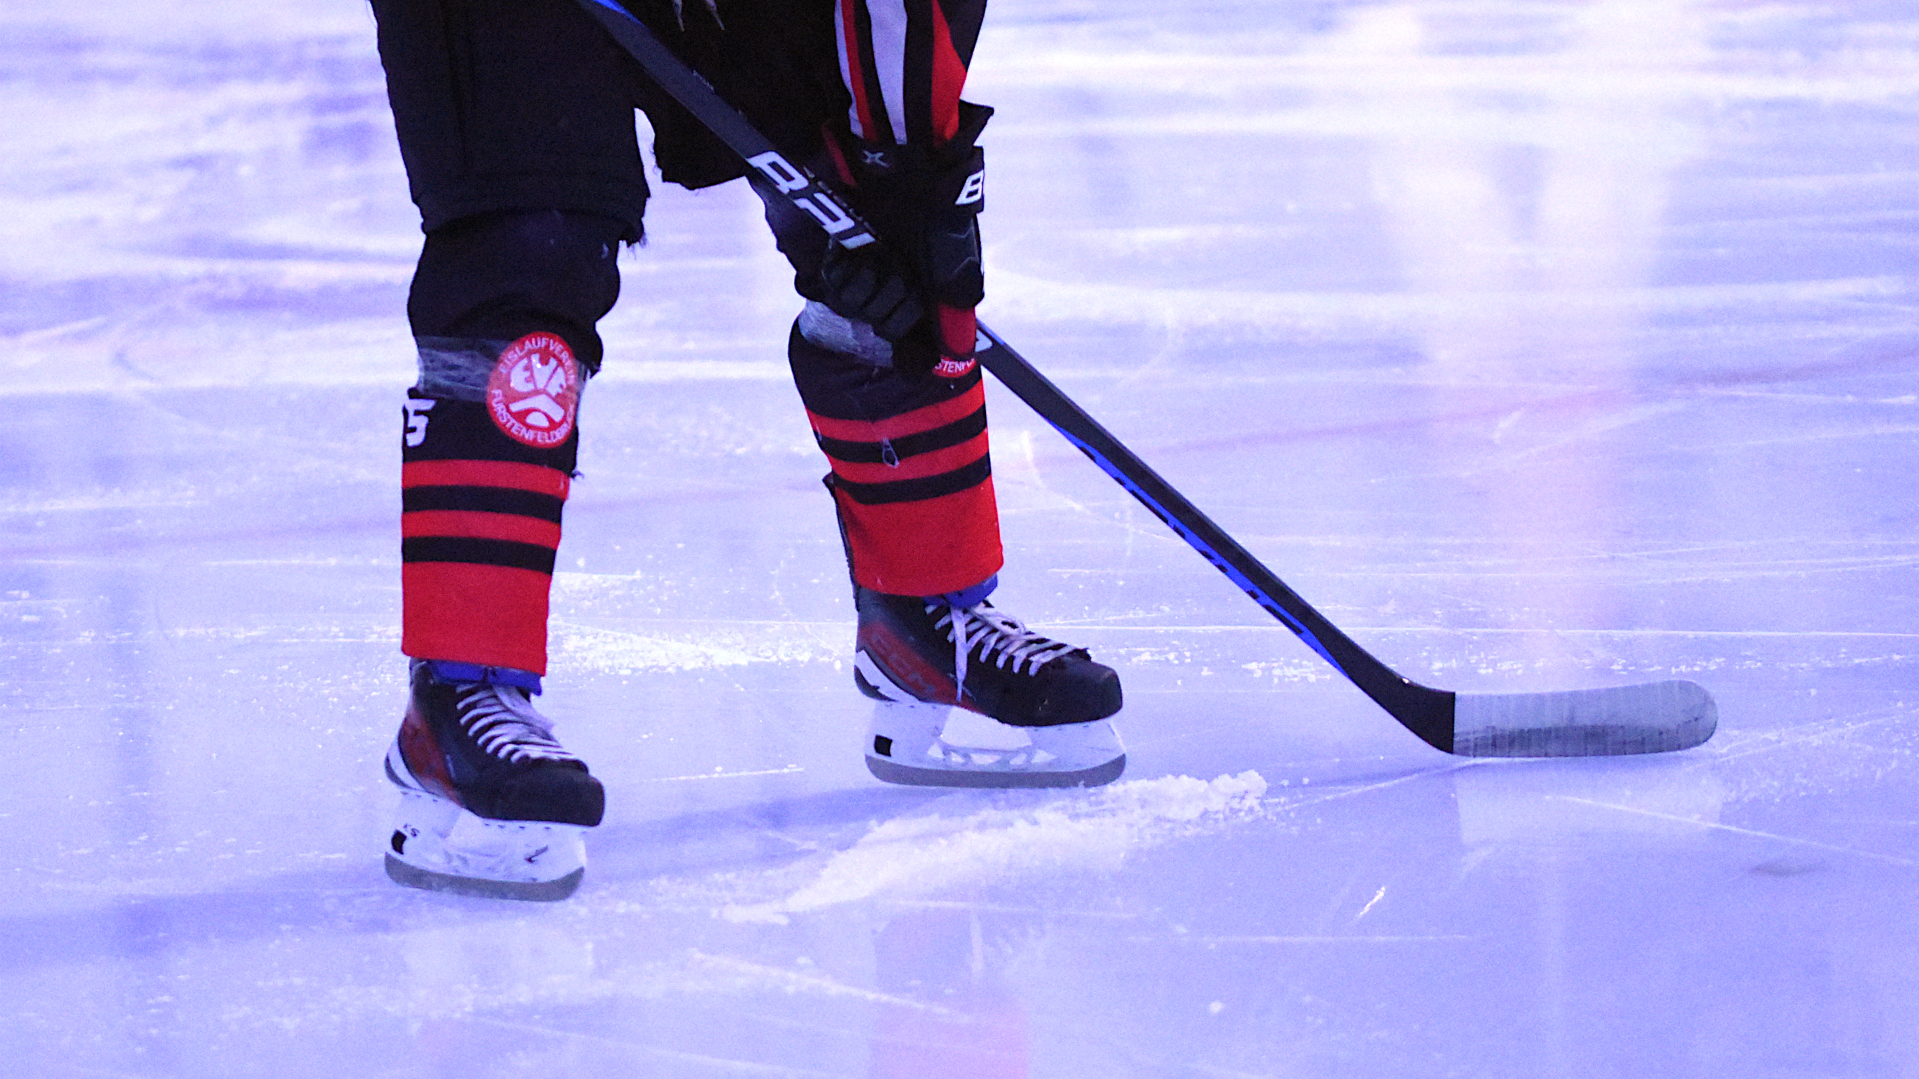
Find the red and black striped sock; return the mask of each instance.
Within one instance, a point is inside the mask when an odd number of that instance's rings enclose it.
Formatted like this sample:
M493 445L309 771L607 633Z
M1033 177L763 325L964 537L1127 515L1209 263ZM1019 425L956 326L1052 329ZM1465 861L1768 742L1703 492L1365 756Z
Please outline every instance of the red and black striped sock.
M959 377L909 376L813 344L795 330L789 343L793 369L814 433L832 468L831 484L857 584L887 594L925 596L965 590L995 576L1003 561L990 462L984 392L976 364Z
M485 400L473 401L410 389L403 452L403 652L413 657L545 673L549 591L561 534L561 519L577 458L578 367L553 335L530 335L504 350ZM549 380L529 389L528 378Z

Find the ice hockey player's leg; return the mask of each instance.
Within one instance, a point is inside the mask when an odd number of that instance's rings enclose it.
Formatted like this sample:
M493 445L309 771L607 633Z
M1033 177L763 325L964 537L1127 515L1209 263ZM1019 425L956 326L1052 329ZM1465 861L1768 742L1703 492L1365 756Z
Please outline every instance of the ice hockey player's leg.
M856 587L859 624L855 662L856 685L875 702L866 748L867 767L879 779L902 784L973 787L1059 787L1100 785L1116 779L1125 769L1125 751L1109 720L1122 706L1119 676L1078 648L1036 634L983 600L967 604L964 597L899 597Z
M1002 562L981 376L973 363L952 374L904 375L890 366L890 350L865 326L810 303L791 338L792 367L816 435L834 471L828 477L855 591L859 622L855 680L877 702L866 746L869 768L884 781L959 786L1075 786L1110 782L1124 769L1124 753L1107 720L1122 707L1118 676L1082 650L1032 632L985 601Z
M584 831L603 819L604 791L584 763L554 740L551 722L532 707L526 686L538 681L520 672L416 660L412 663L409 707L386 761L387 776L401 791L401 802L386 861L389 877L408 886L498 898L556 901L572 893L584 875Z
M408 714L386 763L389 777L401 788L400 814L385 854L389 875L405 885L524 899L560 899L577 887L583 872L583 831L600 821L604 792L582 763L553 740L550 723L530 705L546 667L548 598L564 508L578 454L578 401L601 348L594 326L618 294L614 251L625 226L617 219L546 212L486 214L449 224L430 233L408 304L420 358L420 380L408 394L402 450L403 652L434 661L413 663Z

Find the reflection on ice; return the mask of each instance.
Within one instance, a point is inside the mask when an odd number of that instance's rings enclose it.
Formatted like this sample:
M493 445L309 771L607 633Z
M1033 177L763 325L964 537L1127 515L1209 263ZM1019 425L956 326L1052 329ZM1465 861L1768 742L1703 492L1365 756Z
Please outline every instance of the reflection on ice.
M1564 768L1533 763L1506 765L1479 764L1451 772L1458 809L1460 841L1469 848L1491 845L1499 846L1645 840L1702 840L1719 818L1731 792L1716 775L1690 762L1648 758L1634 761L1583 762L1579 768Z
M1020 998L1005 981L1006 969L1039 930L1036 917L951 905L904 909L875 934L876 985L904 998L884 1002L875 1010L870 1062L872 1079L1024 1079L1029 1073L1028 1018Z

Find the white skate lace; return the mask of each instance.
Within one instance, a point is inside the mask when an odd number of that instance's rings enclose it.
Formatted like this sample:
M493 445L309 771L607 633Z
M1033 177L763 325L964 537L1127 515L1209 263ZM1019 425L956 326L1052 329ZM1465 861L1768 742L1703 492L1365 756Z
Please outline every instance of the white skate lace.
M1041 666L1074 650L1074 646L1047 638L1030 630L1020 622L984 604L969 608L948 608L935 622L936 628L946 628L948 637L955 645L955 692L963 691L971 650L976 644L981 649L981 661L991 660L1002 670L1010 664L1013 674L1019 674L1022 663L1026 665L1028 674L1036 674ZM929 604L928 613L940 608L938 604Z
M578 761L577 757L563 748L552 735L552 722L534 709L529 699L518 689L478 683L460 690L460 713L462 722L480 747L491 756L513 762L537 760Z

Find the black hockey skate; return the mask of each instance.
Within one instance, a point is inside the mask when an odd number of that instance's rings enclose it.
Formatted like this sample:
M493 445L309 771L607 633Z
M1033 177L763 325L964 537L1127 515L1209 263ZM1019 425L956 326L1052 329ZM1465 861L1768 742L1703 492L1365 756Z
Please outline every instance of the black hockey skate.
M411 697L401 728L386 758L386 775L401 791L401 804L386 860L387 875L403 885L496 898L559 900L573 893L584 874L584 830L602 821L604 790L582 762L553 739L551 723L533 708L526 689L484 681L456 680L462 675L488 676L480 669L414 660L411 667Z
M1108 720L1123 706L1118 673L1093 661L1085 650L1038 635L985 602L958 608L942 600L888 595L855 586L859 623L855 661L855 684L876 703L865 754L869 769L878 779L901 784L972 787L1061 787L1102 785L1119 777L1125 766L1124 748Z

